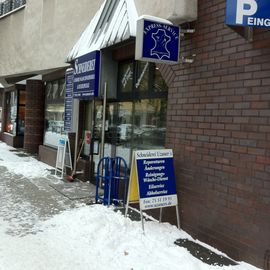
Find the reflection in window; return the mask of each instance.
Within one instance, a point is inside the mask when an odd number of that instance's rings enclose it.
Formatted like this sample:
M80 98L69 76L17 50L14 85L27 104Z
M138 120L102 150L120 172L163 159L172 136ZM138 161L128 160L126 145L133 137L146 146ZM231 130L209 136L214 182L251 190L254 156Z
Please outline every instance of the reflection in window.
M141 101L129 102L124 102L118 103L118 115L117 136L118 140L116 146L116 155L123 156L130 166L132 151L138 149L142 150L151 149L157 149L164 148L165 142L166 121L167 99L146 99Z
M154 149L163 148L165 144L166 119L167 99L149 99L145 100L139 101L135 103L134 120L135 123L134 128L134 148L147 149Z
M168 88L165 82L160 73L159 69L155 66L154 69L153 78L154 76L153 81L153 90L156 92L167 92L168 90Z
M65 79L60 79L62 80L58 80L46 83L45 96L45 129L44 144L54 147L58 145L59 138L63 136L64 130L64 111Z
M126 161L129 166L132 152L132 145L133 123L133 119L132 115L133 111L133 103L131 102L121 102L117 104L117 123L117 138L116 151L116 155L119 156L123 157Z

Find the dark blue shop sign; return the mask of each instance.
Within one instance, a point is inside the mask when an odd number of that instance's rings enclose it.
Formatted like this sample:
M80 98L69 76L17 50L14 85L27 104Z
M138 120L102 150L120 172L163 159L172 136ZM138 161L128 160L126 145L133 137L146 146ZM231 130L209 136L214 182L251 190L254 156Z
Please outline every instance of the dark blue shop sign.
M227 0L226 15L226 24L231 25L249 27L270 28L270 0Z
M94 51L79 57L75 61L74 66L75 70L74 81L74 93L72 97L82 99L90 99L99 96L100 76L100 51Z
M137 21L136 49L135 59L138 60L153 62L162 63L174 64L178 62L179 58L179 51L180 43L179 38L180 28L171 24L142 18Z
M64 129L67 133L68 132L72 131L72 120L73 102L73 89L74 73L74 69L70 68L66 70L65 82L66 84L65 100L64 109Z

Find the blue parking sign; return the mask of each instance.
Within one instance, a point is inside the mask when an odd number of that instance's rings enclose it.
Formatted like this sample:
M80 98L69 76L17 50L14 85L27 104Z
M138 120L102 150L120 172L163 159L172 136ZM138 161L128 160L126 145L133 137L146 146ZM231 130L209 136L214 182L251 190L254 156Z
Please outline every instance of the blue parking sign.
M270 6L270 0L227 0L226 15L226 24L231 25L249 27L270 28L270 12L269 14Z

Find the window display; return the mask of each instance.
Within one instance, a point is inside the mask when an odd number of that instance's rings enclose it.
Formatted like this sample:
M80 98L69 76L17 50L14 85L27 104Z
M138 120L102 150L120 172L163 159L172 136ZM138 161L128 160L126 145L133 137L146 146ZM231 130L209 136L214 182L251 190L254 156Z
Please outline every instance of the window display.
M5 131L15 136L16 135L17 123L17 104L18 106L17 97L17 91L13 91L11 92L7 92L6 95L6 106L7 110L6 123Z
M53 147L57 147L59 139L63 137L64 129L64 107L65 85L65 79L61 79L55 81L47 82L45 92L45 129L44 144Z

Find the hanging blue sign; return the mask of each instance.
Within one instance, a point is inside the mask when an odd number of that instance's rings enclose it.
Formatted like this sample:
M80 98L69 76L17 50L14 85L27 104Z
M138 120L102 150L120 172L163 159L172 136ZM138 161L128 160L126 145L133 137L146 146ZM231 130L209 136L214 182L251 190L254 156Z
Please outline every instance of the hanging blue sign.
M94 51L87 54L79 57L75 60L74 67L75 71L74 80L74 90L73 97L81 99L90 99L99 96L100 74L100 51Z
M250 27L270 28L270 12L269 14L270 6L270 0L227 0L226 17L226 24L231 25Z
M64 114L64 130L67 132L72 131L72 124L73 98L73 87L74 73L74 69L71 68L66 70L65 82L66 88L65 95Z
M135 156L137 173L138 181L140 203L141 209L150 209L164 207L173 206L178 204L176 190L175 176L174 172L173 157L173 153L171 149L164 149L160 150L153 150L135 151Z
M179 58L179 48L180 44L179 39L180 27L161 22L146 19L144 18L137 21L136 52L135 59L140 60L152 62L165 63L174 64L178 62Z

